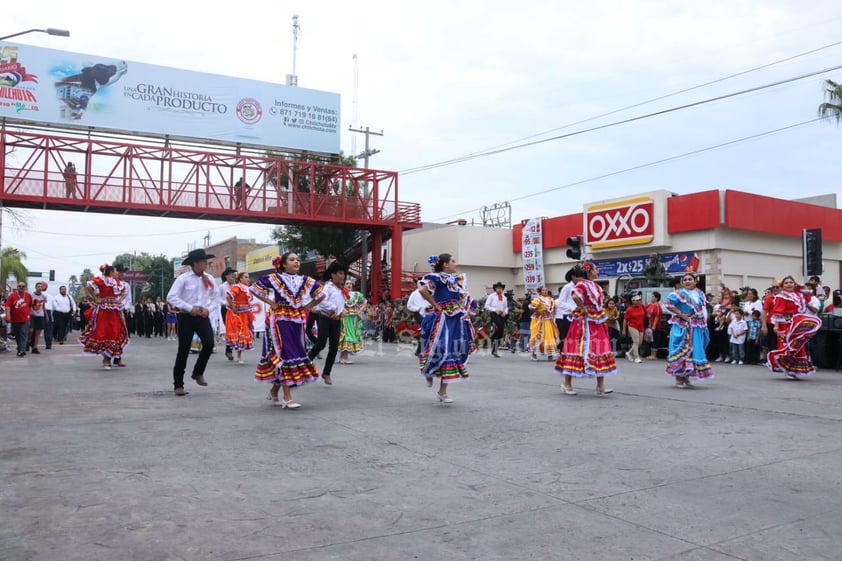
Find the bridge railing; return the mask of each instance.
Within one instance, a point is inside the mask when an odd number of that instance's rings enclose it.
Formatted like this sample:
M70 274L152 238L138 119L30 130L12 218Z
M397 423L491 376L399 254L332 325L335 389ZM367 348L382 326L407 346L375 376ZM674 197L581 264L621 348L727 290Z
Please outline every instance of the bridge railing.
M344 167L316 162L300 162L269 156L239 154L72 137L64 137L3 129L0 133L0 173L3 179L0 196L7 203L70 210L94 207L118 212L220 219L283 222L340 222L350 227L401 224L411 227L421 226L419 204L397 201L397 173ZM63 171L69 161L75 162L76 172L70 177Z

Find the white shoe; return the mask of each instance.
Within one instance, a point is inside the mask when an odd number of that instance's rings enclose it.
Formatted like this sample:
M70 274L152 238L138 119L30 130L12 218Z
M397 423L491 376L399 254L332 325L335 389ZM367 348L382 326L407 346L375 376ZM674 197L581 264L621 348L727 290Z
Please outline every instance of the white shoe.
M715 362L723 362L723 358L721 357L720 357L716 359Z
M642 363L642 360L639 358L637 358L633 361L636 363Z
M745 363L742 361L738 361L737 365L738 363L738 365L742 365Z
M596 388L596 395L598 396L602 396L613 393L614 390L610 388Z
M561 387L561 391L563 394L570 395L576 395L577 393L576 391L571 388L568 388L563 385Z
M238 363L238 364L243 365L244 363L244 361L243 360L239 360Z

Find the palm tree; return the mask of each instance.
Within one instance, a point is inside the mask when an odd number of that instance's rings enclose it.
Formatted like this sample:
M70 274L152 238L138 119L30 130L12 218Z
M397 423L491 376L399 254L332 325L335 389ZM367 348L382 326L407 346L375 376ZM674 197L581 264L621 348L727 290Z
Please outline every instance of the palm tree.
M829 79L825 83L825 97L827 101L819 105L818 110L819 117L828 119L833 117L838 125L842 120L842 84Z
M21 260L26 258L26 254L16 249L10 247L0 251L0 287L5 287L8 279L11 274L18 280L27 280L28 271Z

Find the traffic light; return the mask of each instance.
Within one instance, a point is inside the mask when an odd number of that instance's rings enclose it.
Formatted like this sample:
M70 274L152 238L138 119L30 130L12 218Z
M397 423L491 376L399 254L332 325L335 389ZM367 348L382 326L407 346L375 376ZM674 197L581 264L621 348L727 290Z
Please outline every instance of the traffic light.
M566 253L567 257L573 260L577 260L581 259L582 255L582 239L578 236L572 236L567 238L567 244L568 248Z
M821 275L823 272L822 257L822 240L821 229L804 229L802 241L803 243L803 272L805 277L816 275Z
M54 280L55 282L55 270L49 270L49 281L53 282Z

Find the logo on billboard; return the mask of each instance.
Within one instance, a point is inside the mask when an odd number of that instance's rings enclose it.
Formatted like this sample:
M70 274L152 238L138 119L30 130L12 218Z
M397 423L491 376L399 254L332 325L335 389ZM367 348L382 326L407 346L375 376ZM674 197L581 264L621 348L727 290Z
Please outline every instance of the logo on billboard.
M61 118L68 120L80 120L84 115L92 98L101 90L117 82L127 71L127 65L124 60L113 64L98 63L85 66L76 74L64 77L55 84L57 98L64 104L61 109Z
M236 109L236 114L241 121L246 124L254 124L260 121L262 117L262 109L260 103L256 100L252 98L245 98L240 100Z
M649 243L654 239L654 200L648 197L638 197L638 198L605 204L592 205L586 209L585 218L588 242L593 249L599 249Z
M34 85L38 83L37 76L27 72L25 67L17 61L18 51L17 47L1 47L0 52L0 107L7 107L12 108L18 113L25 110L38 110L38 100L31 88L25 86L24 82L30 82Z

